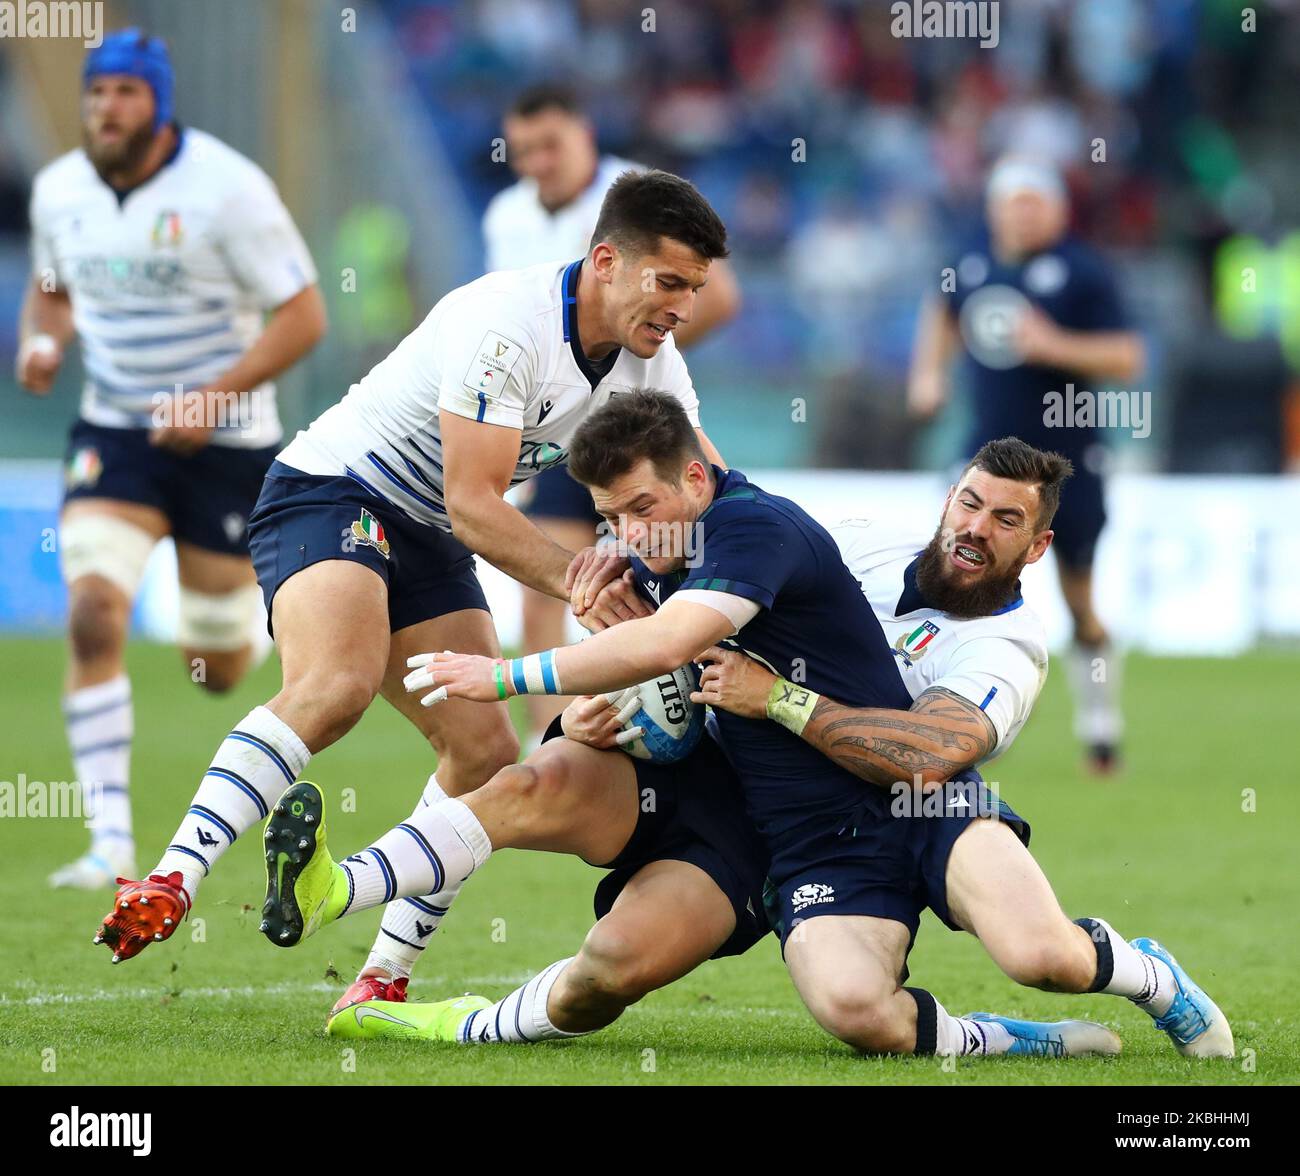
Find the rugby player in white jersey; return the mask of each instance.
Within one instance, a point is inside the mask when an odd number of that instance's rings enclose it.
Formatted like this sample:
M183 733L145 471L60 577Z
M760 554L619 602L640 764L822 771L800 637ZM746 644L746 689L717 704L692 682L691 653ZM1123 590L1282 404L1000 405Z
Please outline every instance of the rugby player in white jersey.
M1050 519L1070 463L1010 438L983 447L949 495L933 538L854 520L837 528L835 539L892 648L898 674L914 702L910 710L848 708L791 683L739 653L711 648L697 700L751 720L773 719L873 786L862 809L835 816L825 847L808 838L809 876L784 879L769 903L799 993L824 1029L864 1052L1065 1055L1119 1051L1116 1035L1089 1022L1036 1023L982 1013L953 1018L926 990L904 986L907 955L926 905L950 927L975 933L1005 972L1021 983L1053 991L1111 993L1129 998L1152 1017L1181 1053L1228 1057L1233 1041L1226 1018L1154 940L1123 941L1102 919L1068 920L1026 847L1028 825L986 788L973 766L1007 750L1030 713L1047 671L1042 624L1019 596L1019 573L1051 543ZM693 753L674 773L633 763L610 748L619 724L601 698L572 703L563 721L569 739L547 744L523 765L506 769L473 796L421 814L418 824L435 849L475 869L499 847L547 849L617 863L610 880L619 902L597 892L597 909L606 911L576 957L558 961L495 1005L479 996L411 1007L394 1000L359 1005L331 1021L331 1032L347 1036L413 1036L464 1042L534 1041L588 1032L615 1019L624 1007L715 954L736 954L761 939L745 910L757 885L751 844L735 830L748 824L725 763ZM411 676L414 687L448 682L474 659L437 659ZM646 791L673 800L676 818L637 812ZM326 910L325 922L350 910L362 896L360 884ZM344 871L364 874L368 863L356 856ZM293 792L318 803L305 781Z
M532 87L518 96L502 120L507 159L519 179L489 202L482 224L488 271L519 268L553 260L566 260L586 252L605 192L619 175L642 166L598 151L595 129L570 88L549 83ZM576 483L563 466L544 472L530 482L516 503L537 527L559 545L575 551L595 543L599 521L586 488ZM675 331L676 346L685 349L734 317L740 306L739 288L727 261L714 261L707 286L700 291L692 319ZM525 586L522 611L524 652L536 652L564 643L567 613L563 601ZM536 740L565 705L561 700L539 696L526 699L532 739Z
M626 562L568 574L575 554L552 542L502 498L506 490L567 459L567 442L586 416L617 394L649 383L666 389L699 429L697 397L671 333L689 320L713 259L726 255L725 227L693 185L666 172L624 174L609 190L586 257L489 275L447 294L393 353L287 447L272 468L250 523L251 547L280 654L284 687L266 705L254 708L223 741L167 851L148 880L124 886L96 936L122 961L175 931L203 877L238 836L262 819L314 754L345 735L379 692L421 730L438 754L438 770L425 787L421 804L470 792L518 756L518 741L503 705L423 708L402 687L409 657L432 648L474 650L497 657L498 641L473 567L476 553L521 582L564 600L571 587L585 626L596 629L649 611L621 577ZM418 952L415 926L430 927L460 887L460 878L447 878L445 888L390 907L359 984L362 989L404 984ZM280 876L290 885L303 855L288 846ZM700 443L715 462L718 454L700 430Z
M123 655L132 603L151 549L166 534L175 539L180 584L178 636L191 678L215 693L231 688L248 667L261 604L246 541L246 521L282 437L271 380L303 356L325 333L325 314L311 258L272 183L256 165L211 136L173 121L173 74L164 44L133 29L110 35L84 59L83 146L48 164L36 177L31 204L33 272L22 310L16 377L34 395L49 393L71 340L79 339L86 377L79 416L70 438L59 540L61 568L69 593L69 658L63 702L69 742L91 814L89 852L50 876L52 885L95 888L136 872L128 776L134 717Z

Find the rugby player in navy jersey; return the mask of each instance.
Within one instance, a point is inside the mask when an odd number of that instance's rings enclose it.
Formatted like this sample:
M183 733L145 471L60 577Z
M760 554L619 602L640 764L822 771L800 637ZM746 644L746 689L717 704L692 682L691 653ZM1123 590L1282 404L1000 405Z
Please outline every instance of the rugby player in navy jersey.
M949 1016L925 990L902 988L899 973L924 900L910 864L925 822L892 819L890 797L767 717L719 712L717 740L730 765L692 753L664 789L684 813L676 831L692 848L680 852L664 821L639 819L632 766L612 752L549 743L519 768L507 768L476 795L430 805L359 853L335 864L325 843L320 789L302 780L280 798L267 838L297 844L307 857L294 877L270 875L268 895L297 943L323 925L396 896L421 893L479 868L496 848L521 847L568 852L639 869L610 915L620 930L599 924L577 958L558 961L495 1006L479 997L413 1009L393 1001L356 1005L334 1031L356 1036L411 1035L462 1041L531 1041L585 1032L607 1023L646 990L684 974L711 954L729 954L755 941L753 894L760 869L745 846L746 813L761 837L780 909L785 956L799 993L822 1026L851 1045L875 1052L1044 1052L1036 1046L1054 1041L1056 1057L1119 1049L1111 1031L1080 1021L1052 1025ZM878 621L831 535L799 508L708 462L683 412L661 393L639 391L618 396L585 422L573 439L572 468L632 552L636 586L660 606L652 616L625 621L576 645L508 661L447 653L417 657L405 684L429 705L453 697L488 702L516 693L594 693L628 686L676 669L723 639L817 688L846 691L857 707L904 717L914 703ZM932 829L936 862L979 811L972 806L964 821L938 821ZM578 717L596 737L608 737L616 722L600 705ZM944 725L946 698L931 699L924 723ZM888 994L901 1023L878 1023L878 1003ZM997 813L1025 837L1024 823L1004 805ZM970 774L974 794L984 799L978 774Z
M1076 472L1061 497L1053 543L1063 595L1073 620L1074 645L1068 662L1076 701L1075 729L1094 772L1114 768L1123 728L1118 694L1120 659L1092 605L1092 568L1095 550L1106 519L1102 479L1105 429L1096 418L1048 411L1073 395L1097 396L1108 383L1134 380L1144 365L1143 343L1124 312L1114 278L1104 258L1069 233L1069 206L1063 182L1050 167L1030 159L1008 157L993 167L987 189L988 235L958 255L954 284L923 308L909 383L909 406L915 415L929 419L948 399L952 361L960 352L974 413L965 451L969 456L990 440L1012 435L1069 457Z

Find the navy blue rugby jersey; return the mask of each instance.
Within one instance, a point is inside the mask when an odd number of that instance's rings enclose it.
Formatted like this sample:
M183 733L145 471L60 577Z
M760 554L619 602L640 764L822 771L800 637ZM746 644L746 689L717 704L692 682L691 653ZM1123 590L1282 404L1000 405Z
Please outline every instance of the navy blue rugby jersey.
M696 551L684 570L661 577L632 559L639 590L658 605L683 588L731 593L759 604L760 612L734 637L722 643L752 656L780 675L850 706L908 710L912 702L880 625L830 534L794 502L763 491L738 471L714 469L717 482L713 501L700 517ZM857 778L793 734L768 719L754 720L717 712L717 727L722 747L741 778L752 819L766 837L778 836L809 820L853 812L875 785Z
M1076 390L1101 394L1106 384L1074 372L1022 363L1013 344L1015 320L1026 304L1034 306L1063 328L1081 331L1113 331L1131 328L1111 270L1102 255L1070 235L1048 248L1011 264L998 260L986 235L961 253L956 269L956 289L944 299L960 331L973 416L967 449L972 453L984 442L1006 436L1017 436L1036 446L1078 456L1105 433L1094 426L1046 426L1044 397L1051 391L1066 397L1071 382Z

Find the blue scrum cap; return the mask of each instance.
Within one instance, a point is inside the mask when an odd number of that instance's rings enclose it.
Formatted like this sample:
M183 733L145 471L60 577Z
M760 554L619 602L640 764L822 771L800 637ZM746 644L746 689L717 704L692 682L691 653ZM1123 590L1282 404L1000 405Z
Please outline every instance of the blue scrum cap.
M166 45L160 38L148 36L137 28L128 28L105 37L101 44L87 53L83 68L83 88L96 76L108 74L124 74L142 78L151 88L155 97L154 133L172 121L174 76Z

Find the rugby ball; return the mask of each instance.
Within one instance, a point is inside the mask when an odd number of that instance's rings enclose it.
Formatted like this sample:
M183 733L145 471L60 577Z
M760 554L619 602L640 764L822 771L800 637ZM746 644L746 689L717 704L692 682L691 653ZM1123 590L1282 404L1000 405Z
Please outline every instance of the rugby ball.
M640 685L641 706L623 725L624 730L639 727L643 728L643 735L623 746L625 751L637 758L663 764L673 763L682 759L694 749L703 734L706 714L705 706L691 702L689 696L699 688L699 675L694 665L688 663L675 671Z

